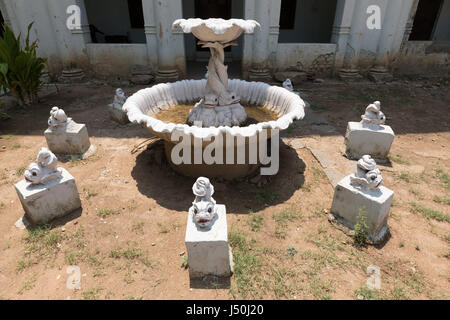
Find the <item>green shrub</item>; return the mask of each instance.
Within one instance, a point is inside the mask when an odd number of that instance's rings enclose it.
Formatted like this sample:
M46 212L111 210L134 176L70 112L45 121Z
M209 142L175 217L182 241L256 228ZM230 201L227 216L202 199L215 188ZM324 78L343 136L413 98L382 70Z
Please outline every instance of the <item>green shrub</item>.
M21 33L16 37L13 31L5 24L2 37L0 37L0 89L6 90L10 90L12 94L16 97L20 105L29 105L37 100L37 93L41 83L40 78L43 72L45 65L46 59L42 58L36 56L37 40L30 44L29 35L33 23L29 23L27 31L27 36L25 40L25 47L22 49L21 40Z

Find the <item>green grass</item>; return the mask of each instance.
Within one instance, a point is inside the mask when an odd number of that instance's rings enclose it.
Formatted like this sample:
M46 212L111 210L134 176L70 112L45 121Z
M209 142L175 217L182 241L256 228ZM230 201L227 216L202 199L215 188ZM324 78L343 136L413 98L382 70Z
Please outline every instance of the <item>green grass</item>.
M35 275L29 279L25 281L22 287L18 292L18 294L22 294L26 291L33 289L35 286L35 284L36 280L37 280Z
M313 177L314 177L314 181L317 182L321 179L324 178L326 178L326 175L324 171L318 168L314 167L312 167Z
M150 267L152 266L152 262L149 260L148 255L141 250L142 249L131 247L129 247L125 249L119 248L114 249L110 251L110 257L116 259L124 258L127 260L137 260L144 264L145 266Z
M99 299L100 295L100 292L104 289L100 288L92 288L94 289L90 289L82 293L82 296L84 300L95 300Z
M296 248L294 246L290 245L289 247L288 245L287 252L290 256L295 256L298 252Z
M288 223L296 220L300 218L301 214L291 208L292 209L286 209L278 213L272 215L273 218L275 222L275 229L274 233L277 238L282 239L286 238L287 234Z
M77 255L75 253L66 251L65 254L65 263L68 265L77 265L78 259L77 260Z
M94 190L87 188L83 188L84 194L85 192L86 199L89 199L98 195L98 194L99 193Z
M354 234L353 238L355 246L361 247L367 245L368 241L369 241L368 236L368 228L366 220L366 214L364 209L360 208L358 216L358 222L354 227Z
M233 250L234 270L234 278L237 292L243 299L249 296L254 297L260 297L262 288L259 288L261 282L261 276L259 273L262 266L262 258L258 252L252 248L254 241L247 239L246 234L232 227L229 233L229 243ZM235 293L234 289L231 293Z
M75 166L82 163L82 158L78 156L72 156L74 155L70 156L69 162L71 166Z
M409 183L413 181L413 178L411 177L409 173L403 172L404 173L400 173L399 178L404 181L404 182Z
M28 235L24 239L27 246L27 250L30 252L34 252L42 250L51 250L57 248L57 243L61 240L62 236L59 231L50 231L51 229L50 225L38 225L28 231Z
M446 234L444 237L448 244L450 245L450 234Z
M97 215L103 218L114 214L118 214L119 213L118 210L117 210L110 208L105 208L98 210Z
M309 183L305 183L300 187L301 189L307 191L305 192L310 192L312 187L312 184L308 182Z
M450 205L450 198L443 198L437 196L433 197L433 199L434 202L443 204Z
M442 212L425 207L423 205L413 202L409 205L411 205L411 212L415 213L419 213L423 216L428 219L433 219L439 221L441 221L450 222L450 215Z
M435 169L435 177L438 178L444 187L445 188L448 190L450 190L450 176L445 172L441 169Z
M320 278L322 277L312 277L309 281L309 286L312 293L315 298L321 300L330 300L331 298L331 294L333 290L333 282L331 281L325 281Z
M278 193L270 188L268 187L264 187L262 188L255 188L255 197L258 202L258 203L266 205L270 204L278 198Z
M120 249L114 249L110 251L110 257L115 259L119 259L121 257L121 253Z
M399 155L395 155L389 154L388 159L392 162L396 162L394 163L409 165L410 163L406 160L405 160Z
M355 296L361 296L366 300L385 300L389 298L384 294L382 293L378 290L369 290L365 284L358 289L354 291Z
M165 234L170 232L169 228L163 224L158 222L157 224L160 230L160 234L161 233Z
M16 267L16 272L20 272L25 269L37 263L34 259L29 258L25 258L27 259L19 260Z
M10 148L13 149L17 149L21 147L21 144L19 143L15 143L11 145Z
M295 286L290 279L295 279L296 275L295 271L286 268L278 265L274 265L271 269L271 275L272 281L268 285L275 295L276 298L290 297L297 291Z
M188 258L187 256L183 256L182 259L181 266L183 269L187 269L188 267Z
M260 214L250 213L250 217L247 221L248 224L253 232L258 232L263 224L264 224L264 218L262 214Z
M25 171L25 167L23 166L18 168L17 168L15 173L17 177L18 175L19 177L23 175Z
M409 189L409 193L410 193L419 198L419 199L423 199L423 194L418 190L414 188L410 188L412 189Z
M27 231L29 232L23 237L25 250L23 259L19 260L16 267L16 271L19 272L51 256L55 257L57 252L59 251L58 244L63 240L63 236L59 230L51 230L51 226L47 224L42 225L37 225Z
M140 233L141 233L142 235L143 231L144 222L138 221L136 221L132 223L132 225L131 229L133 232Z

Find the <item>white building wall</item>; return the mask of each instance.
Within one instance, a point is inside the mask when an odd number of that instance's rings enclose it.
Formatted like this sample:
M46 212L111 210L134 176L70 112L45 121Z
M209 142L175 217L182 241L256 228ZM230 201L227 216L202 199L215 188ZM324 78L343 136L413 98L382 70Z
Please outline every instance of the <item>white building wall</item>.
M331 71L338 71L342 68L366 71L375 65L384 64L388 67L400 53L401 48L409 48L409 52L417 52L407 40L405 33L410 32L412 11L416 10L417 0L337 0L336 12L333 18L332 36L328 43L279 43L279 20L281 0L241 0L234 0L232 7L233 16L241 15L246 19L254 19L261 23L262 30L241 36L239 48L233 48L233 58L242 58L243 77L248 78L250 74L265 77L274 71L286 69L300 62L306 71L318 69L323 71L324 66ZM142 0L145 26L145 43L137 44L91 44L88 23L84 0L0 0L0 8L7 23L11 25L14 31L25 33L29 22L36 21L30 38L39 40L38 54L48 58L48 68L50 72L59 73L64 68L76 66L102 74L114 74L127 75L133 64L149 64L161 79L170 79L184 76L186 68L186 56L192 54L193 48L185 48L184 36L181 30L172 30L171 25L174 20L183 17L182 0ZM450 0L445 0L434 34L436 40L448 40ZM66 29L67 7L73 4L80 5L82 16L82 30L71 30ZM366 22L369 15L366 11L369 5L378 5L381 10L381 30L371 30L367 28ZM194 0L183 0L188 1L194 5Z

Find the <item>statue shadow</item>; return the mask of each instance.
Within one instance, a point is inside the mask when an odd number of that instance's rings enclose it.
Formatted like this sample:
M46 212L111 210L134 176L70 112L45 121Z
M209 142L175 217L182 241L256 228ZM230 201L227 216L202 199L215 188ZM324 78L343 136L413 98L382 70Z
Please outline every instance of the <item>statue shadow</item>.
M197 289L229 289L231 285L230 278L231 277L220 277L212 275L208 275L210 276L205 276L201 278L194 278L190 277L190 288Z
M304 174L306 165L299 157L296 150L285 144L280 139L279 160L279 172L273 176L259 176L259 170L257 171L258 175L229 181L216 178L210 179L215 189L214 197L217 203L226 205L228 213L244 214L261 210L267 207L285 202L293 195L295 191L301 188L305 181ZM179 211L187 211L194 199L192 188L196 178L183 176L175 172L170 166L165 158L162 140L150 145L136 157L136 162L131 174L137 185L138 191L142 194L155 200L158 204L167 209ZM255 179L266 184L260 187L255 184Z
M81 207L61 217L56 218L46 223L34 223L29 220L31 219L28 219L26 214L23 215L22 220L23 223L25 227L28 231L33 231L33 230L42 226L47 226L51 229L53 229L57 227L63 226L75 219L79 218L82 214L83 208Z

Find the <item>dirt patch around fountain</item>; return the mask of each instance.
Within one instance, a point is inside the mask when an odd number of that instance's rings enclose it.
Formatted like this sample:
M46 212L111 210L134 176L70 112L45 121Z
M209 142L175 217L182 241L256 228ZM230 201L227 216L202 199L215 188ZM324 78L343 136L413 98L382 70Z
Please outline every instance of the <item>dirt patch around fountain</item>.
M230 240L234 254L235 272L228 287L197 284L191 291L188 271L182 266L187 252L184 243L187 211L193 199L191 189L194 179L181 176L172 171L165 160L162 148L144 146L132 154L134 147L151 137L147 129L134 124L119 125L109 120L106 105L111 102L116 87L95 81L79 86L60 86L60 93L22 111L9 111L11 119L0 122L0 274L0 299L231 299L235 298L314 299L347 299L368 298L393 299L449 299L450 224L449 220L450 176L450 98L448 81L437 79L425 81L398 81L388 84L357 83L352 85L326 79L324 84L307 83L296 88L311 105L309 118L298 122L283 132L280 153L280 172L262 187L257 187L250 178L229 182L213 179L216 201L226 205ZM333 195L333 189L322 166L309 149L321 149L338 165L342 156L339 151L348 121L358 121L366 105L380 99L383 113L396 134L389 163L380 167L386 186L396 191L389 219L391 237L384 245L357 248L350 237L331 225L327 219ZM83 208L49 226L25 230L17 229L13 224L24 214L13 185L22 178L24 169L46 143L43 135L50 109L54 105L61 106L76 122L85 123L97 152L86 160L73 159L59 164L75 176ZM381 268L381 291L365 290L367 267L373 264ZM68 265L79 265L81 273L81 290L66 289ZM123 87L128 96L143 87Z

